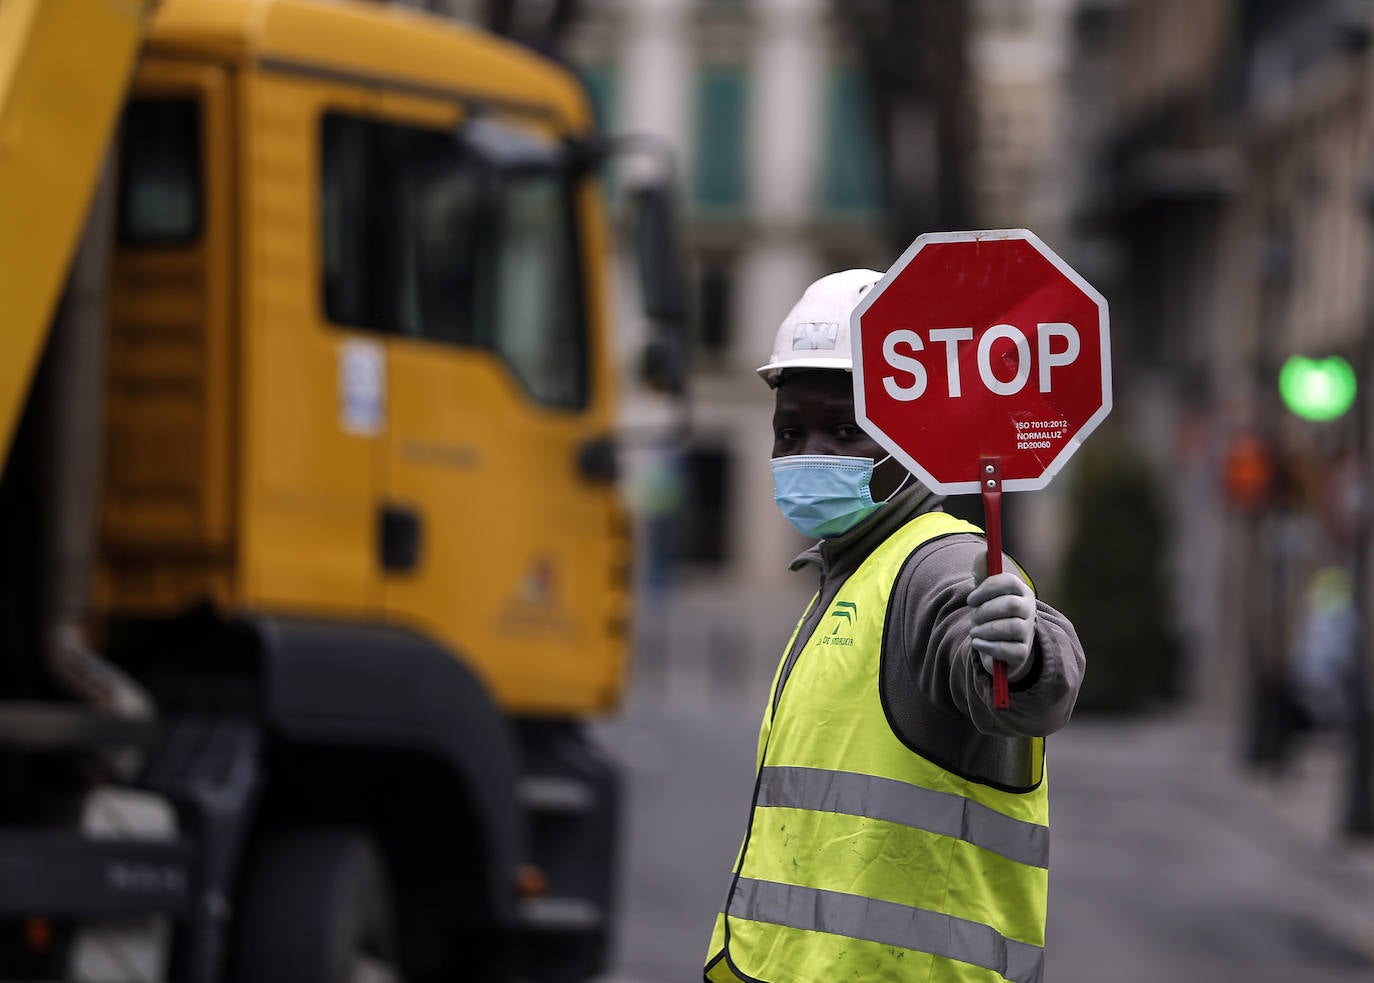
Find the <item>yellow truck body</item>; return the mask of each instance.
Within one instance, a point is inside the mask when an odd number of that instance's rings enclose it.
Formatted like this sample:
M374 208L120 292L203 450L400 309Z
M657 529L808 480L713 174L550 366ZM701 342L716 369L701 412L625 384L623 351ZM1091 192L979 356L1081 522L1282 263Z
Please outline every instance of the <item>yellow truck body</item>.
M130 0L10 0L0 5L0 295L6 298L5 332L0 337L0 461L7 455L71 255L82 226L111 131L124 100L124 82L132 68L143 32L146 3Z
M375 18L364 9L307 0L167 0L155 15L132 87L121 160L120 243L113 263L101 600L110 615L159 615L207 601L219 607L408 625L467 658L506 708L529 714L581 714L614 706L624 674L629 554L625 520L613 486L579 470L580 452L614 428L606 230L593 178L541 172L495 179L448 145L475 113L497 137L554 150L587 135L591 123L584 96L571 74L509 44L420 17ZM396 510L415 522L416 556L388 570L382 543ZM375 265L391 250L412 253L383 275ZM489 195L504 196L504 214L481 219Z
M612 920L618 809L618 773L585 724L615 707L625 688L632 546L615 476L617 402L610 274L614 252L597 168L609 152L572 71L513 42L396 5L308 0L0 0L0 402L0 963L25 978L92 978L91 959L114 944L150 958L140 978L212 983L227 979L583 980L605 972ZM662 328L681 327L681 284L669 182L642 187L638 234L645 313ZM645 351L646 375L681 395L681 340L666 333ZM97 519L79 494L96 476Z

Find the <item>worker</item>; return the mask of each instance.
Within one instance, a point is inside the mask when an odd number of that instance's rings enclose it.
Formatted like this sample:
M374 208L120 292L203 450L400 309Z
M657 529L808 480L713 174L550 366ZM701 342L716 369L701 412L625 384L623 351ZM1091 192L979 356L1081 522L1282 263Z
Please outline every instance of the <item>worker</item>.
M772 462L776 503L794 528L819 542L794 560L792 569L815 568L820 584L784 652L764 714L749 822L709 947L704 980L830 983L837 981L1041 981L1043 974L1049 834L1043 738L1068 722L1084 670L1085 656L1069 619L1040 601L1009 557L1002 573L987 577L987 544L979 529L942 511L940 501L855 422L849 315L882 275L865 269L827 275L809 286L778 329L771 359L757 371L775 391ZM1012 705L994 707L992 661L1005 662Z

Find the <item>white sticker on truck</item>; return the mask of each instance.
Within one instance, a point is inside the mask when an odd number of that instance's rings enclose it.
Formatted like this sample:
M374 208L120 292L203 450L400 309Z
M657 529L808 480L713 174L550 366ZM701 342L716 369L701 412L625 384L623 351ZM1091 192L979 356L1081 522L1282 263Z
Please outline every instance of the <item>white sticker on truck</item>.
M380 343L362 340L351 340L341 343L339 356L340 422L344 432L365 436L378 434L382 429L385 421L386 375L385 350Z

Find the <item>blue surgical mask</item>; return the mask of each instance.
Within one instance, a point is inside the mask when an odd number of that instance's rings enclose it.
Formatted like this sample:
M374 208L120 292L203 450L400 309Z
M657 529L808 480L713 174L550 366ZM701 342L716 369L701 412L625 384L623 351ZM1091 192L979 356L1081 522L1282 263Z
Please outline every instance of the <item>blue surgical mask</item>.
M815 538L831 538L849 531L884 504L873 502L869 489L876 463L870 458L832 455L795 455L770 459L774 479L775 500L784 516L802 535Z

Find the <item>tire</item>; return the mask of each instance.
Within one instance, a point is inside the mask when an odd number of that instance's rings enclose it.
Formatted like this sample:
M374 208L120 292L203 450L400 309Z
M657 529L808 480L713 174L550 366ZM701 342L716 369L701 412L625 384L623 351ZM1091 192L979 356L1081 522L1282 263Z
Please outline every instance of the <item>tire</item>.
M401 983L392 903L385 863L369 835L353 829L304 829L269 833L252 853L241 889L234 924L230 979L242 983Z

